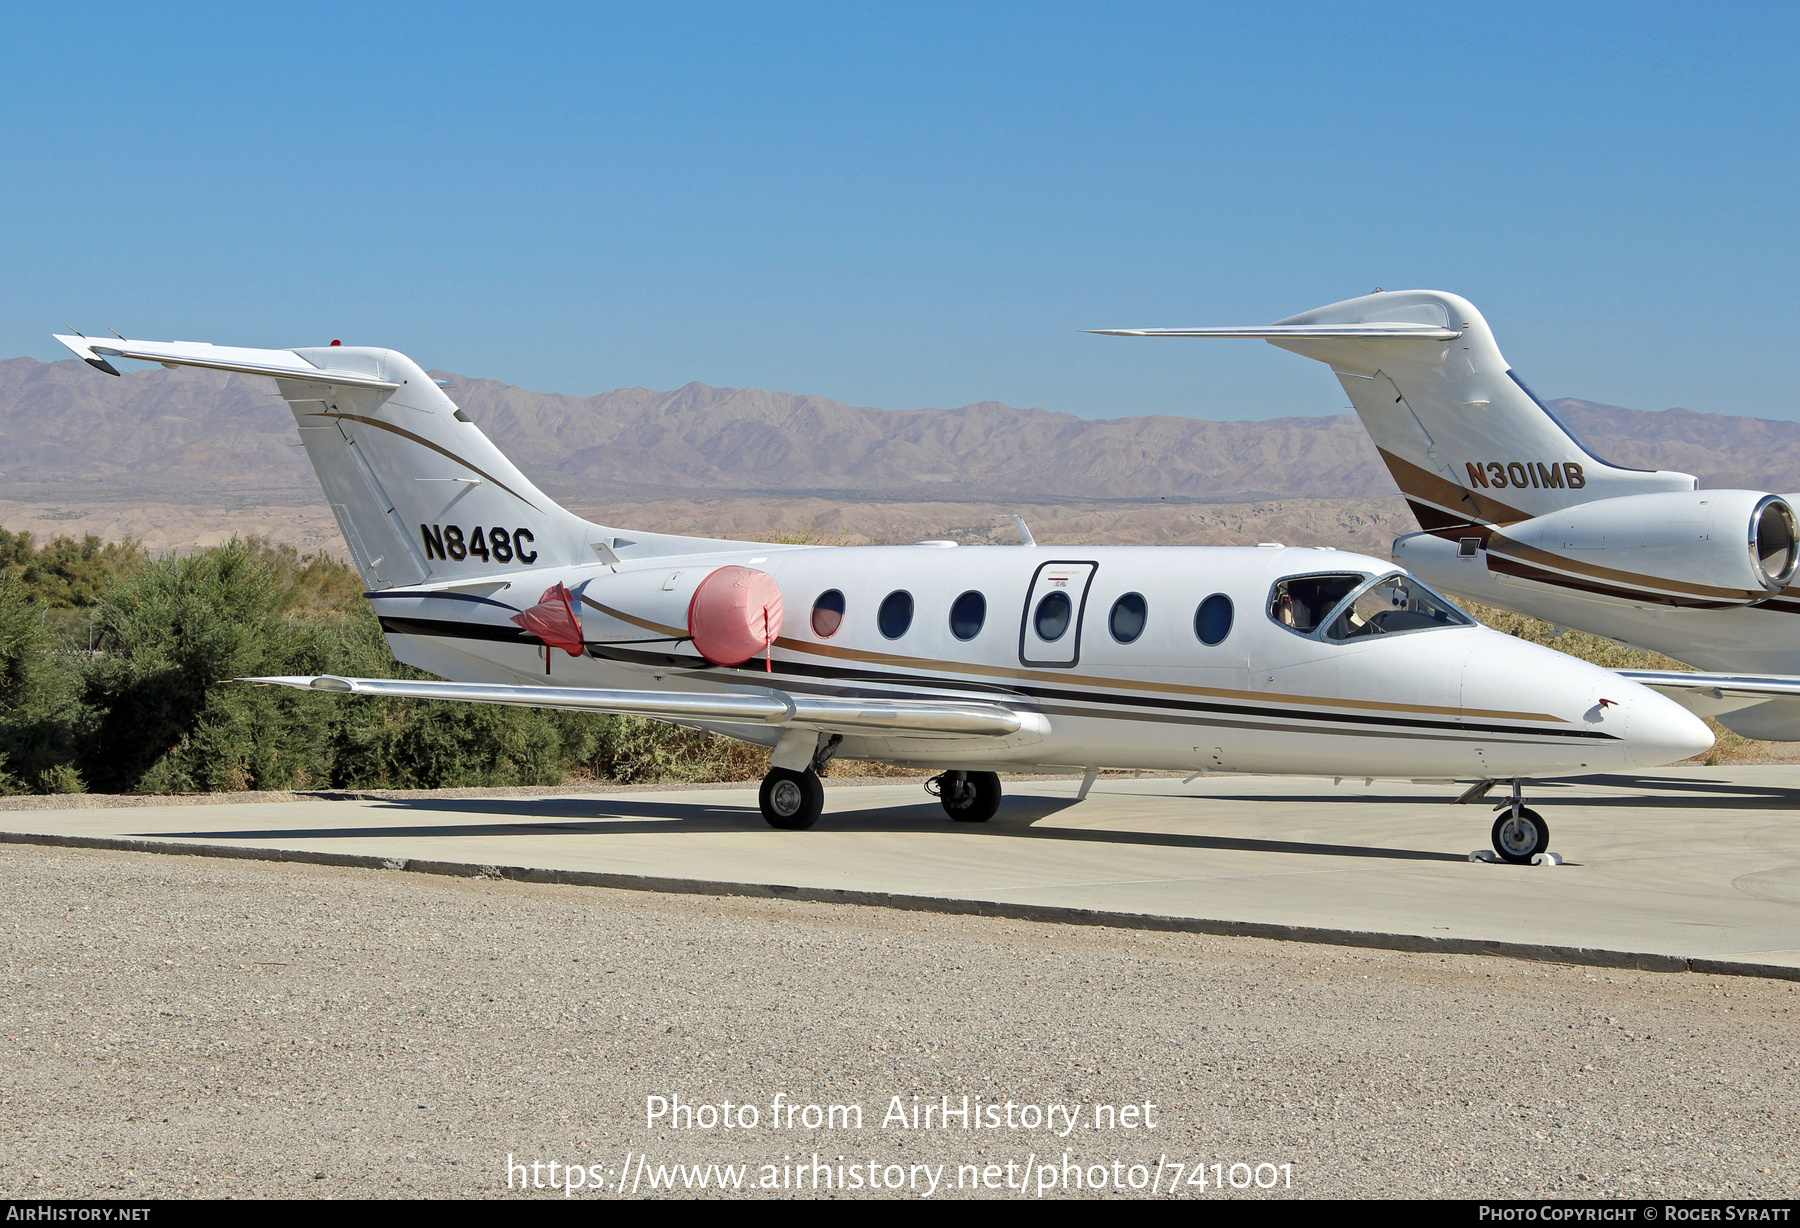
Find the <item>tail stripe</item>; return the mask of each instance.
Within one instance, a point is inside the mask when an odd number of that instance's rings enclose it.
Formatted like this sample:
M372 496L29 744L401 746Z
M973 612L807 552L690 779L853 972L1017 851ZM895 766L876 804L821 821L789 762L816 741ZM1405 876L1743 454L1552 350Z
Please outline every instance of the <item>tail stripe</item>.
M543 511L522 495L486 472L437 444L412 432L367 416L340 412L307 415L349 420L392 433L432 450L458 463L488 482L517 498L535 511Z
M1411 499L1427 503L1468 521L1507 524L1532 519L1528 513L1498 500L1488 494L1471 491L1402 458L1379 446L1378 452L1404 494Z

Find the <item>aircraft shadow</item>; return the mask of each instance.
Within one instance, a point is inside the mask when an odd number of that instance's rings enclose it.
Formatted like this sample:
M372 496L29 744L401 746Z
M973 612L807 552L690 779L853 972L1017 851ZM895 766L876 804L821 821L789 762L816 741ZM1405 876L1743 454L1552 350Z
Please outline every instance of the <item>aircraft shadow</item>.
M1773 785L1736 784L1687 778L1638 775L1607 775L1581 778L1567 783L1593 785L1729 798L1755 798L1800 803L1800 789ZM1617 800L1641 801L1649 804L1688 805L1686 798L1665 798L1647 797L1627 799L1582 799L1581 805L1612 804Z
M606 806L599 815L595 799L565 798L484 799L390 799L383 806L413 813L515 814L510 822L365 825L350 827L307 827L138 833L140 838L264 840L563 835L700 834L765 829L757 807L684 802L637 795L624 806ZM834 813L828 808L821 822L828 830L885 834L913 832L1135 846L1397 860L1463 862L1466 856L1431 850L1162 832L1041 826L1039 822L1077 804L1073 798L1007 797L995 818L982 825L951 823L936 803Z
M1681 778L1622 775L1609 775L1556 780L1528 781L1524 789L1525 803L1534 806L1561 803L1599 809L1667 810L1700 808L1720 810L1770 810L1785 806L1800 807L1800 788L1731 784ZM1373 793L1268 794L1244 792L1199 795L1169 792L1136 796L1189 797L1199 800L1355 805L1378 803L1409 806L1434 803L1430 797ZM1498 785L1486 796L1467 804L1469 813L1490 810L1509 796L1508 785ZM1552 792L1577 785L1616 789L1621 792L1594 796L1550 796ZM1441 802L1448 804L1456 794L1447 792Z

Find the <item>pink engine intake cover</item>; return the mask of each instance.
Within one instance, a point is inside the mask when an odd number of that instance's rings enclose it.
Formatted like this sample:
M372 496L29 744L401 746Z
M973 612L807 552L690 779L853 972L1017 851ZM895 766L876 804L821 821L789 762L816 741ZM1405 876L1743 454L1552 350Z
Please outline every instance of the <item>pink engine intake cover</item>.
M774 577L763 571L736 565L718 568L703 579L695 591L688 614L688 631L697 650L711 663L738 666L768 648L780 634L784 612L781 591Z

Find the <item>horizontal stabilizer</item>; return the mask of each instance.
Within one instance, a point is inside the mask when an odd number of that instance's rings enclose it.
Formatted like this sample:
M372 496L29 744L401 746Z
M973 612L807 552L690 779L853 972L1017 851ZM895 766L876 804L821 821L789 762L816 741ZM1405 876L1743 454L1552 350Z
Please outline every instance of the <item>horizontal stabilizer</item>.
M120 358L159 363L167 367L186 366L367 389L396 390L400 385L369 373L317 365L294 351L215 346L207 343L121 340L111 341L56 334L55 338L89 364L112 375L121 374L106 360Z
M1029 718L1000 705L976 702L846 699L794 696L771 688L731 693L690 693L353 678L330 676L281 676L238 679L242 681L345 694L459 701L638 716L681 722L719 722L814 728L826 731L899 735L1005 736L1019 732Z
M1103 329L1086 331L1102 335L1142 337L1288 340L1329 339L1383 339L1450 340L1462 336L1460 331L1434 324L1399 322L1372 322L1353 324L1316 324L1150 329Z

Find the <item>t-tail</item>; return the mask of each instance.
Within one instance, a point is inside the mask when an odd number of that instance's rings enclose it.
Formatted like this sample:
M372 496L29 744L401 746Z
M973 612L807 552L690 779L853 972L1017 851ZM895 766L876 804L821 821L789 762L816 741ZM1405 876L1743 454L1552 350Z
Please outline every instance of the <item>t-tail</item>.
M717 541L610 529L590 523L553 502L502 453L417 363L394 350L334 344L325 347L263 350L188 343L56 337L95 368L117 376L111 360L124 359L271 376L293 413L298 432L364 583L371 590L454 583L527 567L553 568L616 561L621 551L639 557L720 549Z
M1504 359L1482 315L1462 297L1438 291L1379 292L1314 309L1268 326L1170 329L1094 330L1120 336L1255 338L1330 365L1423 529L1431 531L1517 523L1566 507L1619 496L1695 490L1697 483L1691 474L1623 468L1596 457L1549 411Z

